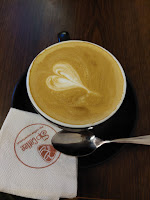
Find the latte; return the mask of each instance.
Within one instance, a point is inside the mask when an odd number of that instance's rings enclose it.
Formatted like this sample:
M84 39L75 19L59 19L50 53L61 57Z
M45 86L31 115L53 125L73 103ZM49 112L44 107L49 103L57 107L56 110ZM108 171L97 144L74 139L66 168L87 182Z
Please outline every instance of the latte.
M30 92L37 106L45 113L52 118L61 122L73 125L79 125L92 124L101 120L102 120L111 114L117 107L122 98L123 94L125 81L118 63L109 53L102 48L91 43L79 41L70 41L66 42L63 42L53 46L45 50L36 57L32 64L29 76L29 84Z

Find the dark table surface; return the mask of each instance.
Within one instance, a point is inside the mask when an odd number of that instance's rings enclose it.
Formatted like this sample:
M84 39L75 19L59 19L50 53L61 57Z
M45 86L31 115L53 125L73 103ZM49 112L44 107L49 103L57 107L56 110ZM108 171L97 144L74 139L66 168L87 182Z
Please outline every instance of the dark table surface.
M68 31L72 39L77 39L86 40L102 46L115 55L122 65L127 75L131 80L137 96L139 107L139 115L137 125L133 135L137 136L150 134L150 49L150 0L55 0L0 0L0 128L3 123L5 117L9 110L11 103L11 99L14 87L19 78L26 70L36 55L42 50L48 46L57 42L57 34L64 30ZM78 176L78 196L84 197L105 199L146 200L150 200L150 147L137 145L126 145L115 157L95 167L86 169L80 169ZM0 199L6 199L9 197L5 194L0 194Z

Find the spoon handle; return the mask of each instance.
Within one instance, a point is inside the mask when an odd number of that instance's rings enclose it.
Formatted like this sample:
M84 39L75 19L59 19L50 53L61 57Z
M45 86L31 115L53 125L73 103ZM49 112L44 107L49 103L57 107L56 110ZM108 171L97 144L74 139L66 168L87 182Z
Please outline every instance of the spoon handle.
M140 136L136 137L126 138L116 139L109 142L120 143L128 143L139 144L146 145L150 145L150 135L145 135L147 136Z

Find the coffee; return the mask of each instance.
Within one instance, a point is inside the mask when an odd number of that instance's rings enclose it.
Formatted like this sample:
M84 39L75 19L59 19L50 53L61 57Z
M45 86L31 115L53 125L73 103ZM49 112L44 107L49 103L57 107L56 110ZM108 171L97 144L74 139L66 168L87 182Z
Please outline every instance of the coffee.
M74 125L79 125L92 124L101 120L102 120L111 114L117 107L122 98L124 89L125 81L118 63L109 53L102 48L91 43L79 41L67 41L69 42L60 43L45 50L36 57L32 64L29 76L29 85L31 94L37 106L45 113L52 118L61 122Z

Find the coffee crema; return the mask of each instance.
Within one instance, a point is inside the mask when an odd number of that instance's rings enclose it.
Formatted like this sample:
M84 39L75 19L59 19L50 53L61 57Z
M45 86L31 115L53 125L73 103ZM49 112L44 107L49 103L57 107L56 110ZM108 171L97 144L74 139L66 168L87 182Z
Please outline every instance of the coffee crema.
M124 78L117 62L109 53L100 47L91 43L80 41L69 41L60 43L45 50L36 57L32 64L29 76L29 85L31 94L38 107L45 113L52 118L61 122L74 125L81 125L92 124L104 119L112 113L117 107L122 98L124 89Z

